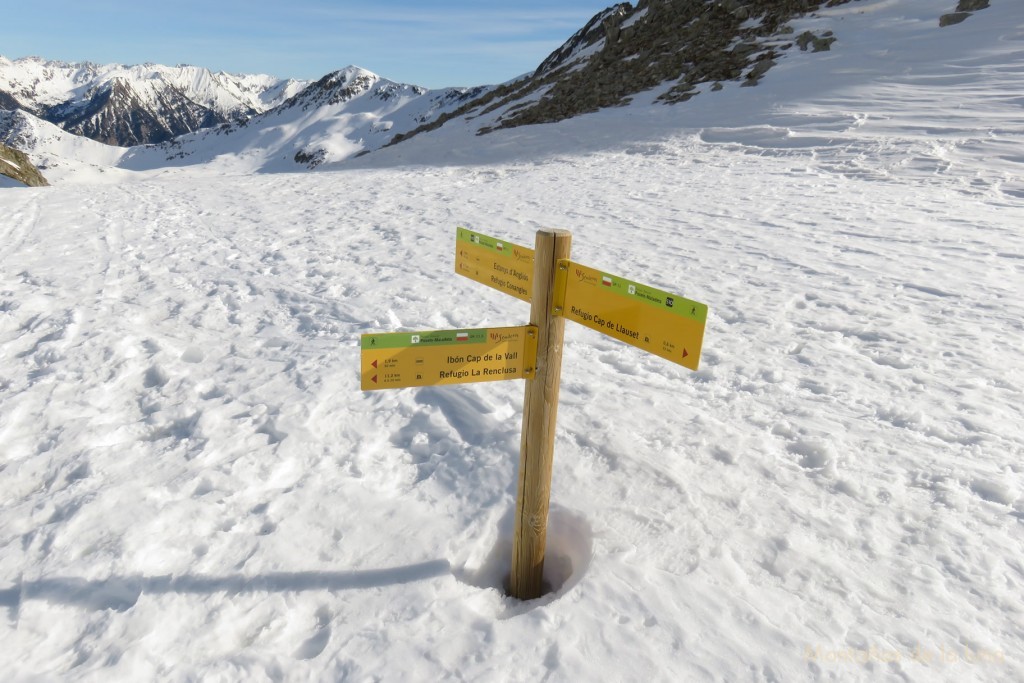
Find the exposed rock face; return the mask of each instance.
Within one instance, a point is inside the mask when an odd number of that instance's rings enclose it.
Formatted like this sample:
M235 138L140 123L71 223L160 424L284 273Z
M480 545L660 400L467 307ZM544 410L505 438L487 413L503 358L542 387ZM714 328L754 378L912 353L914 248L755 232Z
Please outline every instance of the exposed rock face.
M796 38L796 42L801 51L807 51L809 47L814 52L829 51L831 44L837 40L831 31L824 32L820 38L809 31L806 31Z
M0 90L0 109L9 110L17 110L23 108L21 104L12 96L4 91Z
M154 94L156 106L146 104L130 83L121 79L114 79L96 90L86 102L69 102L48 108L41 118L60 125L66 131L116 146L130 146L165 141L189 132L226 122L228 118L196 103L175 88L168 87Z
M11 178L32 187L39 187L50 185L47 181L23 153L0 143L0 174Z

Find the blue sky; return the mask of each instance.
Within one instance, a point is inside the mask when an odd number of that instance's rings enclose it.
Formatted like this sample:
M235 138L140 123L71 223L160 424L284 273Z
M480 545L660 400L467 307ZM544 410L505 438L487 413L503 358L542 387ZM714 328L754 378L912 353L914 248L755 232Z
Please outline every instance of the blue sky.
M352 63L390 79L433 88L501 83L532 69L599 11L615 2L599 0L489 2L485 0L403 1L247 0L172 0L168 2L92 0L31 0L4 4L0 26L0 54L10 58L38 56L53 60L132 64L151 62L170 65L191 64L236 73L266 73L282 77L315 79Z

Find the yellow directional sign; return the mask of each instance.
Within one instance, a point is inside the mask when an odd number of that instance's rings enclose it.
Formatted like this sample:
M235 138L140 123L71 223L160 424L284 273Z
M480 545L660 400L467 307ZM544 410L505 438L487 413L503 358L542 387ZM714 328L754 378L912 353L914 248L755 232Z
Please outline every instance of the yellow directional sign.
M537 350L537 327L528 325L516 327L393 333L365 334L361 336L361 389L368 390L480 382L534 377Z
M693 370L698 368L708 308L703 304L566 260L559 260L553 313L574 321Z
M534 263L534 250L506 242L460 227L457 229L455 269L457 273L528 302L531 300Z

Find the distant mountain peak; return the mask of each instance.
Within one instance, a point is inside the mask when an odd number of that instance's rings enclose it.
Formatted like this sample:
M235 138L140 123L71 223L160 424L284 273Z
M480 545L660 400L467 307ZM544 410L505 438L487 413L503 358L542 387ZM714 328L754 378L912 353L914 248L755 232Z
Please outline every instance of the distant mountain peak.
M352 100L364 94L383 101L388 101L400 96L419 97L429 92L428 88L391 81L363 68L351 65L330 73L313 83L283 104L282 108L300 106L304 109L341 104Z
M306 106L319 106L335 104L349 100L368 90L381 79L375 74L359 67L350 66L328 74L309 86L293 98L294 102Z

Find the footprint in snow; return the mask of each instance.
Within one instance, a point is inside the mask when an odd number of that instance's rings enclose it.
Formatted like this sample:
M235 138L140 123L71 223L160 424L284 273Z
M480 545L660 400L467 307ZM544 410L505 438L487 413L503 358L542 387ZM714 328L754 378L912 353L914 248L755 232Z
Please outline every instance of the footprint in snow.
M306 660L314 659L324 651L330 639L332 631L330 626L331 616L330 612L325 606L321 606L315 613L316 621L314 633L298 647L293 656L297 659Z

